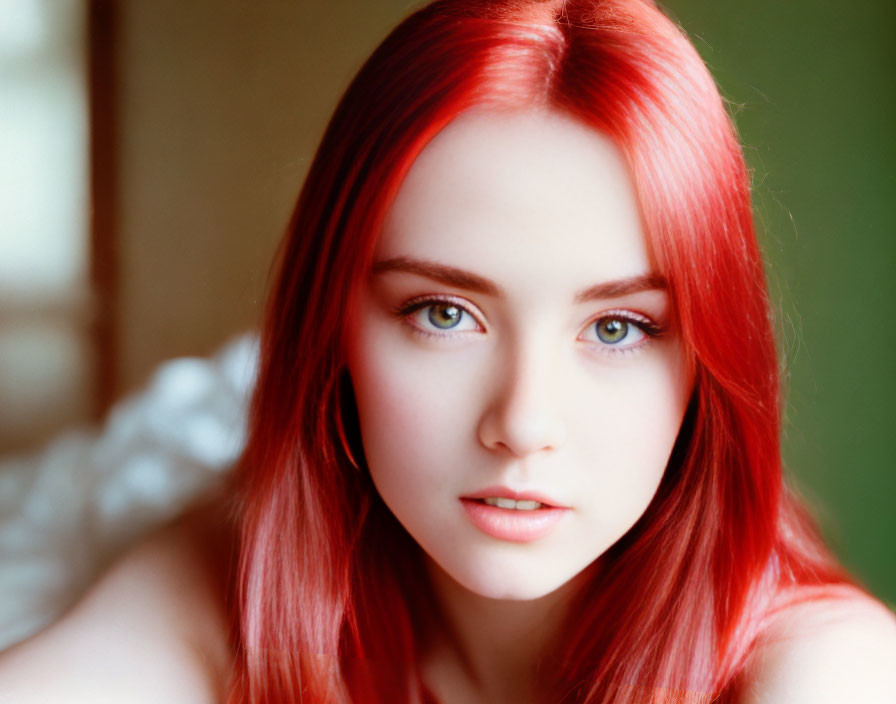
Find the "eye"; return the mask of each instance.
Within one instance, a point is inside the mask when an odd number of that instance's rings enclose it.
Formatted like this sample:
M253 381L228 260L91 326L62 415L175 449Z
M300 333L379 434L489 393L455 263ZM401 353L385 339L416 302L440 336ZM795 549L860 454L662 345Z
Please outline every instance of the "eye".
M600 341L611 345L615 345L627 341L631 343L637 342L644 338L644 333L624 319L616 317L606 317L601 319L594 323L597 337Z
M406 319L412 325L416 332L436 336L442 336L458 332L478 331L482 329L475 316L458 302L453 299L433 298L413 299L401 306L397 313L402 318Z
M629 350L639 347L647 342L649 338L655 337L661 333L658 326L646 317L629 311L623 312L609 312L588 324L582 335L584 339L612 352Z

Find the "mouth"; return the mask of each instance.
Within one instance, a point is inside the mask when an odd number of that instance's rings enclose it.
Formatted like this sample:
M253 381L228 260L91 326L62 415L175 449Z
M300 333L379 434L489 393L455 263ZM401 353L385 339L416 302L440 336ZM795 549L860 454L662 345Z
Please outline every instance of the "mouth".
M503 509L520 510L528 511L540 509L546 507L547 505L534 500L518 500L501 497L488 497L481 499L472 499L485 504Z
M460 502L469 521L481 532L493 538L509 542L526 543L538 540L550 534L562 519L570 513L570 508L549 503L545 496L537 498L517 494L515 498L503 494L510 493L506 490L498 492L493 491L477 492L485 495L473 495L461 497Z
M472 501L507 510L530 511L548 509L565 509L569 508L557 500L539 492L527 491L518 491L502 486L492 486L460 497L462 501Z

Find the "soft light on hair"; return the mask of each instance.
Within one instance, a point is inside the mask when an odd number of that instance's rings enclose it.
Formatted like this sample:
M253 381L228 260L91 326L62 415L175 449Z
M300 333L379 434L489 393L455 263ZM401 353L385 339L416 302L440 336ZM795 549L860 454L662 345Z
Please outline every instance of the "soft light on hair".
M574 616L539 668L544 702L614 703L735 701L739 671L765 618L786 595L818 594L847 580L820 543L798 504L782 484L779 444L780 398L777 362L763 270L752 224L748 173L729 117L711 77L683 33L648 0L440 0L407 18L377 49L348 88L327 129L296 205L262 334L261 372L252 411L250 440L238 474L239 567L233 600L237 660L230 703L409 702L428 629L437 627L418 547L384 506L366 473L351 388L343 362L343 334L386 214L412 162L435 134L459 114L474 106L507 111L543 106L572 116L614 140L627 159L658 268L665 277L697 384L659 491L638 523L598 560L592 581L577 597Z

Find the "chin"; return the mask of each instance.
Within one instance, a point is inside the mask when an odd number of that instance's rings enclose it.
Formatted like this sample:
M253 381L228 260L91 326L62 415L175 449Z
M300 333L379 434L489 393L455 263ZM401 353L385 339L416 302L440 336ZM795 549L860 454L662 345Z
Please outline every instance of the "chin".
M533 571L518 572L514 570L509 570L498 564L491 564L478 569L468 566L461 570L438 568L440 572L462 588L478 596L490 599L505 601L529 601L539 599L548 595L567 585L577 582L577 577L583 574L584 570L567 569L563 570L553 570L549 567Z
M568 582L562 584L549 586L525 584L509 585L505 585L501 590L491 590L486 593L481 593L480 596L497 600L506 601L530 601L539 599L552 593Z

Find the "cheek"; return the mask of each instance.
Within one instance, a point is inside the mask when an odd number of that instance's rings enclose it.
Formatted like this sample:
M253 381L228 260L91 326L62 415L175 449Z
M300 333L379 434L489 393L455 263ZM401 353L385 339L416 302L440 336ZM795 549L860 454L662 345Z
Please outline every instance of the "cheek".
M373 325L362 338L364 355L354 355L349 368L355 392L365 456L375 485L390 505L398 500L412 504L447 482L445 466L459 461L466 447L461 438L472 433L468 393L469 379L460 367L456 369L426 362L426 356L395 334L380 334Z
M477 425L482 409L489 408L496 385L490 383L487 350L474 346L435 351L395 331L394 324L369 319L360 328L348 360L357 403L365 456L376 488L387 505L425 548L444 557L446 526L453 525L452 502L443 500L481 482L499 459L477 442ZM582 567L617 540L639 519L655 494L680 427L690 388L677 347L670 344L650 353L612 364L572 356L546 387L543 401L562 417L567 429L565 442L556 452L531 463L539 470L531 479L575 503L577 519L572 533L559 530L550 546L554 558Z
M652 499L661 480L680 427L691 388L676 348L671 348L621 369L607 371L592 378L585 394L580 394L572 416L576 441L577 464L589 468L583 481L589 486L584 493L593 497L593 518L605 527L612 526L623 532L639 518Z

